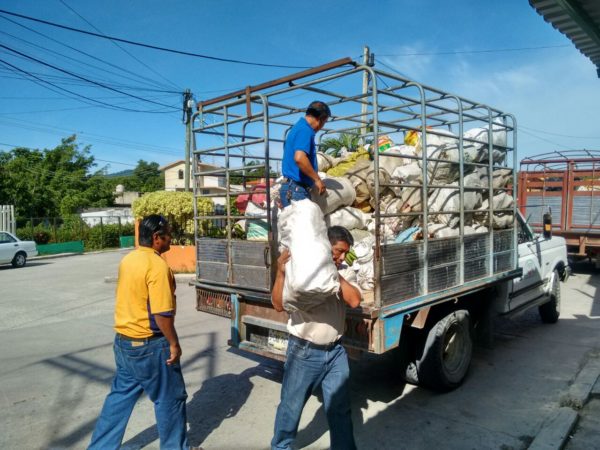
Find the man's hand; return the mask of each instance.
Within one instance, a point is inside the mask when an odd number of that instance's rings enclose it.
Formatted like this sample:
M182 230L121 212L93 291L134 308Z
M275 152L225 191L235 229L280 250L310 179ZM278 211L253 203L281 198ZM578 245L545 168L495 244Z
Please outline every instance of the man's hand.
M166 360L167 365L170 365L178 363L180 359L182 352L181 348L178 342L174 345L170 345L170 355L169 359Z
M326 191L326 187L323 181L319 178L315 181L314 185L319 195L323 195Z
M281 253L277 261L278 268L278 272L282 274L286 273L285 272L285 266L291 257L291 253L288 249L284 249Z

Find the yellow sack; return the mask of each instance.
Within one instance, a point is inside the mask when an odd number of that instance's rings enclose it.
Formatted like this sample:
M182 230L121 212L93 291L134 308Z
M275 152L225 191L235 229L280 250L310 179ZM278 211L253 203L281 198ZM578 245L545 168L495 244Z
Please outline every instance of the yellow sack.
M341 177L345 175L347 171L351 169L355 165L357 161L362 160L369 160L369 155L368 151L361 147L360 149L355 152L350 153L344 160L334 167L330 169L326 172L328 176L333 177Z

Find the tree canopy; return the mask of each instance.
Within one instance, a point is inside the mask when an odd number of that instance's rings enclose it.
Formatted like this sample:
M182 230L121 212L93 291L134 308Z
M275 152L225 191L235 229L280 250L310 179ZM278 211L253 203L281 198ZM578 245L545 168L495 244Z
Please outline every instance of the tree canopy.
M15 148L8 152L0 152L0 204L11 204L15 206L15 212L18 218L41 217L56 217L80 212L84 208L113 206L114 202L114 192L117 184L123 184L128 191L147 192L165 189L157 163L140 160L132 175L127 177L106 177L104 167L98 168L89 146L80 148L75 135L62 139L60 145L52 149L43 149Z

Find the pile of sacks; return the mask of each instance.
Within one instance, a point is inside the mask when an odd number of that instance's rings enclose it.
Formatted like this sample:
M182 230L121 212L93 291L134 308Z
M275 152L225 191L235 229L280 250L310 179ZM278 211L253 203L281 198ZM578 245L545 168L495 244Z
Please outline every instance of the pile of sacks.
M363 290L373 290L373 253L375 226L373 211L379 206L382 243L400 243L423 239L422 224L419 215L423 210L423 177L427 175L428 185L449 186L442 188L428 188L428 233L430 238L456 237L460 232L460 193L459 188L460 162L457 136L447 132L427 130L425 147L421 132L407 132L403 144L395 145L388 136L382 136L376 145L379 156L379 168L376 174L373 158L368 146L344 152L338 158L325 153L317 153L319 173L327 189L327 196L313 195L313 201L321 208L326 226L341 225L350 230L355 240L354 250L357 258L354 264L359 284ZM495 212L489 219L489 168L485 166L478 167L464 164L464 234L487 232L490 225L495 229L509 228L515 220L511 212ZM488 128L475 128L464 133L463 146L464 162L489 164ZM494 193L492 203L494 210L511 209L515 200L503 190L512 180L512 169L495 169L491 175ZM506 157L506 132L504 127L494 124L492 136L492 156L494 165L501 165ZM379 205L375 205L375 176L380 181ZM429 160L425 171L421 164L424 146ZM276 205L278 185L272 188L272 197Z

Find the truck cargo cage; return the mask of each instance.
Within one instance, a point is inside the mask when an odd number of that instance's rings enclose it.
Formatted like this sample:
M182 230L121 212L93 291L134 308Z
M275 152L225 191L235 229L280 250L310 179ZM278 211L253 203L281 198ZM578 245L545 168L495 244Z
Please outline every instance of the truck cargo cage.
M565 237L570 254L580 256L592 256L600 253L600 150L564 150L539 155L522 160L519 175L519 206L523 215L534 231L541 232L543 228L543 214L551 212L553 233Z
M281 176L283 144L290 129L304 114L308 104L316 98L328 104L334 115L317 136L319 151L328 152L329 138L344 138L355 143L354 152L369 147L373 175L368 186L373 210L374 233L373 260L374 289L362 308L381 310L383 315L411 309L436 301L441 293L454 295L490 281L511 276L517 265L516 201L505 207L495 206L495 196L516 196L516 123L514 117L491 107L420 84L391 72L356 64L347 58L327 65L200 103L193 117L193 152L196 242L198 254L196 285L251 297L268 303L277 255L277 207L274 203L277 179ZM391 177L384 167L397 167L395 159L401 160L402 166L420 167L416 179ZM385 147L385 138L393 143L422 149L411 154L395 152ZM222 193L206 194L205 185L208 178L219 179L224 188ZM405 242L396 242L396 234L412 227L420 229ZM381 207L396 198L401 198L403 210ZM223 205L220 212L206 205L207 197ZM471 183L475 173L486 181L482 184ZM485 208L480 207L481 198L489 199ZM368 80L368 89L362 88L365 76ZM505 183L495 184L500 175ZM477 231L474 223L485 226Z

